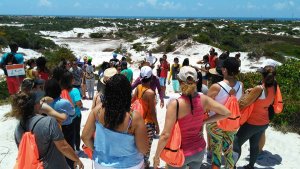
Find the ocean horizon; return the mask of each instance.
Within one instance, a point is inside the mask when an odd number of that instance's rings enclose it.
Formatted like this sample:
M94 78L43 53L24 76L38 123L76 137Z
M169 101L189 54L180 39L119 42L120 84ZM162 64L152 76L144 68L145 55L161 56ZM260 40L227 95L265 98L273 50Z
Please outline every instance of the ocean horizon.
M272 17L197 17L173 16L103 16L83 15L1 15L0 13L0 16L6 16L33 17L57 17L76 18L90 18L109 19L144 19L163 20L223 20L221 19L228 20L238 20L242 21L261 20L266 20L285 21L300 21L300 18L296 18Z

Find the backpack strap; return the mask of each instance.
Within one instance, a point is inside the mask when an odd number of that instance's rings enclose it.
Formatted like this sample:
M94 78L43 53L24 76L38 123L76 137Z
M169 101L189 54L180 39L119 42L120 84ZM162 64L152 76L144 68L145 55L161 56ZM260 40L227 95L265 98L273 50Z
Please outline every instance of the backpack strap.
M231 96L227 90L219 83L217 83L219 86L223 88L226 93L230 96ZM241 86L239 82L237 82L239 85L237 90L236 93L239 91L240 87ZM233 86L232 88L234 89Z
M222 88L223 88L224 91L229 95L230 95L228 91L218 82L217 84Z
M178 120L179 108L179 102L177 98L176 100L176 104L177 102L176 109L176 122Z
M34 123L34 124L31 130L30 130L33 134L33 131L36 125L40 120L44 118L44 116L40 118Z

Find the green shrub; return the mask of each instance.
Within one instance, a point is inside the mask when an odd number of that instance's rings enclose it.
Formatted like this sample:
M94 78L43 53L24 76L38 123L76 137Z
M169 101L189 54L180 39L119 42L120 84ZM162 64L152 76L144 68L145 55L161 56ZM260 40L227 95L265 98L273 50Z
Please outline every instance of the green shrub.
M175 46L170 44L167 44L166 48L165 49L166 54L167 53L172 52L175 50Z
M18 28L8 27L10 28L5 27L1 29L0 28L0 32L4 32L5 33L2 37L4 42L9 42L13 41L17 43L20 47L24 48L35 49L40 50L38 49L54 48L58 46L51 40L43 38L33 32L29 30L18 30Z
M47 64L48 68L52 69L53 68L58 65L61 60L63 59L71 61L76 60L76 58L75 56L70 49L62 47L60 47L54 50L44 52L44 56L45 56L47 60Z
M300 61L298 60L289 60L284 64L277 69L277 75L276 77L281 90L282 96L283 97L284 109L282 113L276 116L275 117L273 121L274 126L280 129L281 128L287 128L291 131L300 134L300 122L299 124L300 116L300 92L299 88L300 80L300 68L299 70L300 65Z
M137 52L145 50L145 46L143 45L141 44L143 43L137 43L133 44L133 50L134 48Z
M104 34L102 33L92 33L88 36L90 36L90 38L103 38L104 36Z
M201 33L199 34L195 37L194 36L193 40L196 41L200 43L207 44L211 44L211 40L209 36L207 34Z
M1 97L0 101L0 105L5 104L6 104L10 101L9 100L10 95L9 95L6 81L4 79L0 79L0 99Z

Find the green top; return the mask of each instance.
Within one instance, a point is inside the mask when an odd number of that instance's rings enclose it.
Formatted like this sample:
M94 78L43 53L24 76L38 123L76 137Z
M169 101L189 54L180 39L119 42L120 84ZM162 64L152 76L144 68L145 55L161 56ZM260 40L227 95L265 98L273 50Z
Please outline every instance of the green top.
M133 75L133 71L132 70L127 68L127 69L122 70L121 73L122 74L126 76L130 83L131 81L132 83Z

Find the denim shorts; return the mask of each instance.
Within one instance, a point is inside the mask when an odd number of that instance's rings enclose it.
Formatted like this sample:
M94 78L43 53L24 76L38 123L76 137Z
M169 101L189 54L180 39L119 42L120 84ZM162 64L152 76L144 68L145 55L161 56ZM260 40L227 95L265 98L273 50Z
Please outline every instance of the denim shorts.
M159 80L160 86L166 86L166 78L160 77L159 76Z

